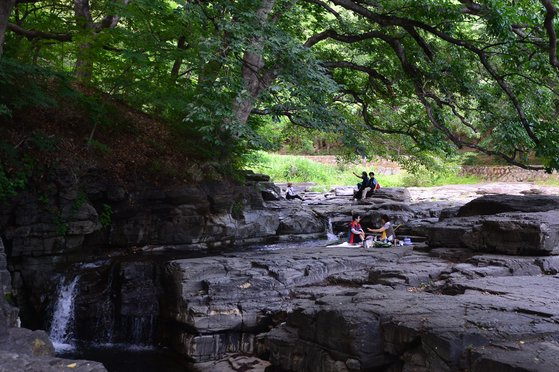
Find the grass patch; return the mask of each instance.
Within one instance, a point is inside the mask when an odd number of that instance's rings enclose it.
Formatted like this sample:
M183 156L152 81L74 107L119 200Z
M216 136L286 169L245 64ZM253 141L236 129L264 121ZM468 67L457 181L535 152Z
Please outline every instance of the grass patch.
M316 184L312 189L316 191L325 191L334 186L344 186L355 185L361 180L351 172L359 174L364 170L362 165L352 164L339 164L335 166L316 162L301 156L291 155L280 155L271 153L259 152L251 169L258 173L268 174L274 182L312 182ZM479 178L472 176L460 176L454 171L435 173L428 172L418 175L411 174L404 171L394 175L375 175L382 187L440 186L450 184L471 184L481 182ZM367 173L375 169L366 169Z

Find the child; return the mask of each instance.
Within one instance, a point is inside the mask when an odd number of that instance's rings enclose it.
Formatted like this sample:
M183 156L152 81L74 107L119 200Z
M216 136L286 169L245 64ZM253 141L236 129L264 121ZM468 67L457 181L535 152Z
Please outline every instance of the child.
M381 240L392 242L394 241L395 237L394 230L391 224L389 217L385 214L381 216L381 222L383 226L377 229L374 229L368 228L368 231L376 233L382 233L381 238Z
M302 201L304 200L300 195L296 194L292 186L292 182L288 182L287 186L286 199L289 200L295 199L297 198L301 200Z
M365 237L365 233L361 227L360 223L361 217L356 214L352 216L352 221L350 225L348 241L351 244L360 244L364 241Z

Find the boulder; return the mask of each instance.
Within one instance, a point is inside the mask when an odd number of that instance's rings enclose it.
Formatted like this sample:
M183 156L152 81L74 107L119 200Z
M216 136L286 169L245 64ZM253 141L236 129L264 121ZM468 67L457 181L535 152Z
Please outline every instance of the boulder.
M481 252L526 255L552 255L559 254L559 211L553 210L548 212L532 213L524 213L520 212L474 217L449 218L432 224L426 224L422 226L428 238L428 243L431 248L443 247L450 248L469 248L474 251Z
M281 195L281 191L279 187L277 186L272 182L261 182L257 185L261 191L262 197L264 201L276 201L282 199Z
M497 194L498 195L487 195L473 200L461 207L458 211L457 216L462 217L485 215L492 215L507 212L524 212L528 213L537 212L542 212L559 209L559 197L548 195L524 195L526 196Z
M262 182L269 182L270 180L270 176L263 174L253 172L255 171L249 170L245 170L244 173L245 178L247 181Z
M406 188L386 188L382 187L373 194L373 197L377 199L387 199L398 202L402 202L409 203L411 200L411 196L409 192Z

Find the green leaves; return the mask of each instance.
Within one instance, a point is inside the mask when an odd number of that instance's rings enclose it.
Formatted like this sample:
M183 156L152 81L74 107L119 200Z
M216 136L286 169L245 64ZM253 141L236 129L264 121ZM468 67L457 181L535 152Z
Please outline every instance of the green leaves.
M559 87L557 70L549 64L548 35L542 26L546 12L538 1L485 0L472 4L451 0L388 0L351 2L367 11L359 14L349 7L327 2L329 9L311 1L274 0L270 13L263 12L264 1L199 1L135 0L126 5L111 1L90 2L94 22L114 14L120 17L116 28L83 28L70 6L60 0L43 4L21 3L11 19L25 29L70 34L72 41L60 42L8 33L4 58L0 71L0 115L8 116L11 110L28 105L51 105L56 104L40 85L53 71L73 74L78 57L91 63L92 85L99 91L169 122L178 135L195 137L200 152L217 147L207 155L235 161L255 149L277 147L280 136L270 134L275 122L285 127L298 126L314 134L330 136L345 147L341 152L355 152L395 157L405 153L421 158L452 156L460 147L483 147L482 151L525 162L516 155L521 152L539 155L538 161L551 168L557 166ZM350 39L325 39L309 48L303 46L308 39L329 29ZM94 122L102 123L104 112L91 105ZM345 66L326 68L328 62L347 62ZM257 111L247 121L238 112ZM20 85L17 76L34 75ZM252 65L245 58L249 53L257 56ZM402 50L398 56L395 44Z

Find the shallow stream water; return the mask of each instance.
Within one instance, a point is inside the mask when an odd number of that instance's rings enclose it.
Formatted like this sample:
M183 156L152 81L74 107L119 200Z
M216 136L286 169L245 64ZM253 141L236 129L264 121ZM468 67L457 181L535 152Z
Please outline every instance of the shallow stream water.
M75 359L83 359L97 361L103 363L106 368L109 372L187 372L193 370L182 356L166 348L148 347L140 347L122 344L93 345L89 344L77 345L74 350L67 350L58 352L57 356L64 358Z

